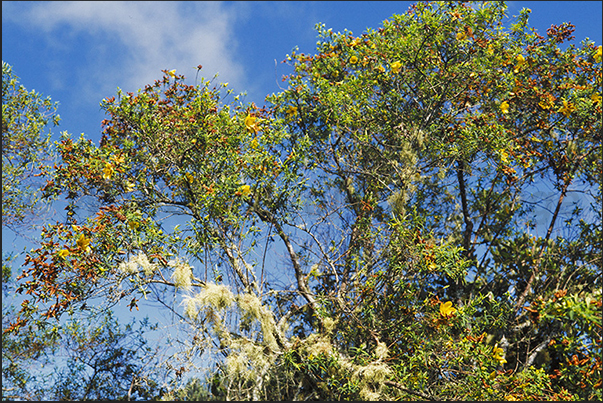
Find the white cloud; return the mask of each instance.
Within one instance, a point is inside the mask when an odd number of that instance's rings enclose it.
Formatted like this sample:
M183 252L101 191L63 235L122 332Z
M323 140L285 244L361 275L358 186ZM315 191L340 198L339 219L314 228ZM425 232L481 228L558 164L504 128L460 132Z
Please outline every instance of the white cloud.
M204 65L201 74L210 79L218 72L220 81L228 81L238 89L244 88L245 82L244 70L236 58L236 44L233 27L237 17L234 9L226 9L221 2L97 2L82 1L78 2L48 2L30 3L18 13L13 9L13 21L28 24L30 29L43 31L47 36L48 45L60 52L72 52L77 49L79 71L64 72L62 77L53 77L53 81L59 85L74 85L74 81L87 92L91 91L102 97L112 95L117 85L128 91L133 91L162 77L161 69L177 69L177 74L183 74L193 82L197 65ZM88 49L79 49L82 43L90 44ZM57 67L55 73L60 75L62 70Z

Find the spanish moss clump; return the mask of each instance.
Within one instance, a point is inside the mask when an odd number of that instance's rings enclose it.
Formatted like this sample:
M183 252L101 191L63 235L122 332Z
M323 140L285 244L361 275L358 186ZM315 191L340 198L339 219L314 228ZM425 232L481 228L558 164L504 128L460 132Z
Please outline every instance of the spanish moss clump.
M142 253L142 252L135 256L131 256L128 262L124 261L119 264L118 269L122 272L126 274L132 274L136 273L141 269L147 277L151 277L157 268L157 264L150 263L146 254Z
M174 280L174 285L179 289L189 290L191 286L192 282L192 269L190 265L185 262L183 262L178 258L168 262L168 266L173 267L174 271L172 275L172 279Z
M372 362L365 366L358 366L352 377L353 380L358 382L360 386L360 390L359 394L361 399L366 400L378 400L383 399L382 390L383 383L392 373L391 368L384 363L380 362Z
M245 294L239 295L237 299L238 305L247 316L246 320L254 319L259 322L262 330L264 344L275 352L278 348L274 334L275 330L275 324L274 317L271 311L261 304L261 302L257 296L246 292Z
M381 342L380 341L375 349L375 354L378 360L385 360L387 357L388 353L388 349L385 343Z

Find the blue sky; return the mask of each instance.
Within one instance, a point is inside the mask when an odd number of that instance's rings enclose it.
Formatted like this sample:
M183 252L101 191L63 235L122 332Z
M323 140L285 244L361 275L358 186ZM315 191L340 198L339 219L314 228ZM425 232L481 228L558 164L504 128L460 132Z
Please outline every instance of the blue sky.
M100 138L100 123L104 116L98 106L102 98L114 96L117 87L134 92L162 76L161 69L175 69L194 83L197 64L203 65L202 74L209 79L218 73L218 81L228 83L235 93L247 91L247 100L262 105L267 94L279 91L280 77L291 70L281 62L296 45L305 53L313 52L316 42L315 23L322 22L335 31L350 30L358 36L368 27L377 28L394 13L403 14L413 2L377 1L330 2L22 2L2 2L2 59L12 65L15 73L28 89L34 89L60 102L61 125L53 132L67 131L77 136L81 133L96 141ZM597 44L602 43L601 1L519 1L508 3L508 16L516 15L523 6L532 9L531 23L542 35L550 25L570 21L577 27L575 35L578 41L588 37Z

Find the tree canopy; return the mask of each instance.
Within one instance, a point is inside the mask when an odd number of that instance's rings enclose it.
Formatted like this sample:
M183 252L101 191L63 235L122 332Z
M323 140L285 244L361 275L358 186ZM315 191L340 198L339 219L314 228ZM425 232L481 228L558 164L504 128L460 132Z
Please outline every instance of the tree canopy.
M193 87L173 70L136 93L118 93L100 103L107 114L100 143L66 134L56 144L61 161L46 169L45 197L66 197L68 220L44 226L41 246L28 254L17 292L27 295L18 317L3 331L17 334L35 323L52 321L85 301L110 310L123 301L135 313L142 298L158 302L182 328L176 350L165 362L171 371L165 397L270 400L318 399L323 400L560 400L601 399L601 96L601 47L591 42L572 44L573 25L552 26L543 37L529 27L526 8L505 28L505 3L437 3L420 3L361 34L334 32L319 23L316 54L293 52L284 60L295 68L283 90L267 97L265 106L245 103L224 86L203 80ZM202 379L208 390L200 392L196 377Z

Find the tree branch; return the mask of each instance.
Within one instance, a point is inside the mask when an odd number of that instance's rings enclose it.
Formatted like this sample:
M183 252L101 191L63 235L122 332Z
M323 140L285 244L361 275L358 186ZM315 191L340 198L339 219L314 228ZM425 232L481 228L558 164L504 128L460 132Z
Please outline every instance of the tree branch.
M551 219L542 247L541 247L537 257L533 260L532 267L532 274L525 288L516 303L514 311L516 316L522 307L528 294L529 294L532 288L532 285L539 271L538 266L546 248L547 241L550 239L563 201L570 183L571 182L566 182L561 190L556 208Z
M272 224L285 245L294 269L297 282L297 288L302 295L309 303L314 311L316 308L316 301L313 296L308 287L306 278L302 269L299 257L295 251L289 238L278 221L274 217L270 212L258 206L250 205L262 221Z

